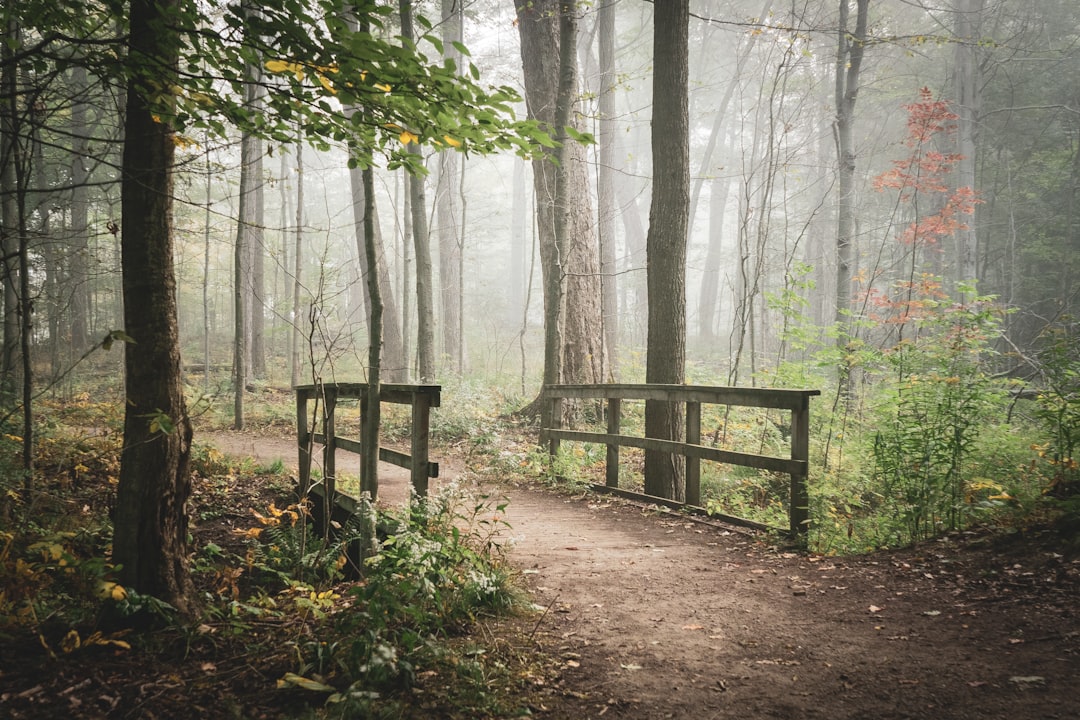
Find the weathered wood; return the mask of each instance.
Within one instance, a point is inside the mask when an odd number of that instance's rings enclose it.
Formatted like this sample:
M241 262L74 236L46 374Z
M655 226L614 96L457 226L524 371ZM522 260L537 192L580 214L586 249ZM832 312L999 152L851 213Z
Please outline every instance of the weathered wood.
M338 448L364 456L365 450L363 442L336 436L334 419L337 402L343 399L361 401L361 425L365 424L367 415L362 408L368 392L368 385L360 383L301 385L294 388L297 399L297 426L300 461L300 490L306 494L310 491L311 449L315 442L324 446L324 480L327 492L322 496L326 505L324 517L329 517L329 505L333 503L336 490L335 473L335 453ZM412 486L419 495L427 495L429 478L439 476L439 464L430 460L430 410L441 403L441 387L436 385L417 385L388 384L380 386L379 401L412 405L412 426L410 455L381 447L377 448L379 459L410 470ZM308 426L307 411L309 400L324 401L323 432ZM378 485L377 478L367 479L361 477L361 492L368 492L373 500L377 497Z
M784 409L797 409L806 397L821 395L819 390L749 388L652 384L624 384L578 385L545 385L544 394L550 398L571 398L580 399L611 398L639 400L656 400L674 402L695 402L715 404Z
M791 430L791 456L793 461L803 463L805 469L791 474L789 510L790 530L792 534L806 533L809 528L809 509L808 474L809 446L809 398L805 398L803 406L792 411Z
M559 440L604 444L614 441L623 446L680 454L720 463L731 464L789 474L807 472L807 462L724 450L705 446L685 444L681 442L622 435L612 436L604 433L564 430L551 430L548 434Z
M428 472L430 405L430 397L423 393L414 393L412 400L412 423L410 448L411 460L411 481L414 492L421 497L426 497L428 493Z
M310 489L311 461L312 440L307 419L307 411L308 397L298 394L297 405L297 426L298 448L299 483L300 494L302 498L306 498Z
M388 448L380 446L379 451L379 460L405 469L412 469L412 457L408 454ZM360 455L363 453L362 442L348 438L338 437L336 443L336 448ZM439 462L427 462L429 478L439 478ZM317 433L311 436L315 443L321 444L325 443L325 434Z
M324 517L328 522L320 529L325 538L330 533L330 520L336 492L336 452L335 415L337 400L337 395L333 388L326 386L324 390L324 401L323 424L325 437L323 471L323 483L326 491L323 496L324 508Z
M441 403L441 385L413 385L388 383L380 385L380 401L398 404L411 404L414 395L421 394L428 396L430 407L439 407ZM366 396L368 384L362 383L336 383L332 385L339 399L361 399ZM320 387L331 387L331 385L324 386L307 384L295 386L294 390L299 397L311 398L318 394Z
M685 499L687 504L696 506L700 505L700 458L692 454L686 454ZM700 431L701 423L701 402L690 401L686 403L686 444L700 446L701 435Z
M619 482L619 444L615 442L608 442L606 448L606 485L617 489ZM621 414L621 400L617 398L609 398L607 405L608 410L607 425L607 434L613 436L620 436Z
M820 395L820 390L803 390L650 384L602 384L598 385L549 385L544 387L543 396L554 408L552 428L541 428L541 442L546 442L552 455L556 453L562 440L603 444L608 448L604 488L620 493L629 492L618 489L618 469L619 447L625 446L686 456L686 497L688 505L695 506L700 503L700 461L705 460L789 474L791 478L789 504L790 533L805 534L809 525L808 477L809 465L809 398ZM701 445L701 407L702 403L790 410L792 414L791 459L724 450ZM686 403L686 442L622 435L620 431L621 400L652 400ZM607 433L567 430L561 428L561 405L564 399L608 399ZM644 494L650 501L677 506L683 504ZM757 525L740 519L741 524Z
M738 526L765 532L775 532L779 529L750 520L720 513L711 513L702 507L619 488L613 488L607 485L593 484L592 489L596 491L615 495L622 498L642 503L659 505L673 509L702 515L719 521Z

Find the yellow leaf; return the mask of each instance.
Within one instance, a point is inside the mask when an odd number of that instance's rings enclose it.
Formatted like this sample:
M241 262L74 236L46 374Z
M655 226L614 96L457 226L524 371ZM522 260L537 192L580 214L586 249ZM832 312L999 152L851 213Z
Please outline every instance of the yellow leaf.
M390 93L392 89L390 85L382 83L375 83L374 86L377 89L382 91L386 93Z
M336 95L337 91L325 76L321 74L318 74L317 77L320 83L325 90L332 95Z
M461 147L462 143L458 140L447 135L444 135L443 138L447 144L453 147Z
M283 60L270 60L265 63L265 68L269 71L275 73L283 73L292 72L298 81L303 80L304 74L303 66L297 63Z
M417 135L407 130L402 130L399 136L399 141L404 145L408 145L411 143L415 143L419 139Z
M336 689L331 686L301 676L294 673L288 672L281 678L277 680L277 686L279 689L291 687L297 687L312 691L323 692L332 692Z
M117 583L109 581L104 581L99 586L99 596L104 599L111 599L115 601L120 601L125 599L127 594L125 588L121 585Z
M78 649L81 645L81 641L78 632L73 629L67 633L61 642L61 648L64 653L70 653Z

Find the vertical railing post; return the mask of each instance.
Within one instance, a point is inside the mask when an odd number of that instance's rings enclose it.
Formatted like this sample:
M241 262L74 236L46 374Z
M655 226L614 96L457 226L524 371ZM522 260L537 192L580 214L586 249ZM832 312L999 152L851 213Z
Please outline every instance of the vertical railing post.
M301 388L296 388L296 416L298 436L299 491L301 499L306 498L310 488L311 464L312 460L311 455L312 446L311 437L311 432L308 426L307 412L308 400L308 390Z
M551 403L551 426L550 430L556 430L561 429L562 423L562 414L563 398L553 394L548 397ZM549 433L548 444L549 455L553 458L557 455L560 445L560 439Z
M689 505L700 506L701 501L700 494L700 458L692 455L685 455L686 465L685 488L685 503ZM687 401L686 406L686 443L692 445L700 445L701 437L701 403Z
M789 508L790 530L793 536L805 535L809 528L809 503L807 470L791 475L790 504ZM804 467L808 468L809 456L809 397L803 396L797 408L792 408L791 441L791 459L805 463Z
M606 460L606 487L619 488L619 445L615 441L607 443ZM621 399L612 397L607 399L607 434L612 435L619 435L621 431Z
M324 522L323 535L327 534L331 525L332 512L335 505L336 481L336 432L335 415L337 399L337 387L324 387L324 433L325 437L323 466L324 472Z
M368 395L371 385L367 385L360 390L360 424L361 466L360 488L361 494L367 492L371 502L377 500L378 490L378 472L372 478L367 470L369 466L364 460L364 455L374 453L377 457L379 450L377 441L375 448L370 447L366 444L371 436L368 425L371 421L371 415L368 411Z
M411 456L411 477L412 487L418 496L423 497L428 495L430 418L431 396L426 391L412 394L412 427L410 452Z

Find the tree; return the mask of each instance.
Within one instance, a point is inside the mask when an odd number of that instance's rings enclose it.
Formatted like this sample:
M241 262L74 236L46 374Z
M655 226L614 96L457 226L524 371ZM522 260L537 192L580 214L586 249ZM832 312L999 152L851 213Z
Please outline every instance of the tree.
M580 119L576 117L577 89L576 54L577 2L515 0L529 117L540 122L553 136L557 143L533 163L544 292L544 384L602 382L608 378L608 361L603 339L600 260L593 224L584 148L575 138L580 138Z
M1 280L3 287L3 339L0 348L0 405L6 407L13 404L16 390L19 360L18 269L17 261L20 230L20 198L24 197L19 167L21 154L21 114L19 106L18 67L13 61L14 49L19 45L21 30L17 20L13 15L7 21L3 29L5 41L2 47L3 66L0 70L0 204L0 249L3 274Z
M114 518L113 561L119 566L122 585L167 601L183 613L193 610L193 587L188 571L186 502L191 488L189 465L192 429L182 389L173 256L171 180L175 149L169 120L176 102L169 90L176 83L181 39L174 22L180 0L130 0L128 59L129 73L122 168L121 235L125 333L133 340L126 345L124 442Z
M836 321L841 330L837 342L842 346L847 345L850 319L852 249L856 208L855 179L856 159L853 136L854 112L859 89L861 68L867 37L867 21L869 0L856 0L856 25L853 32L848 31L849 7L848 0L839 0L839 26L835 73L836 136L838 160L838 192L836 253L837 259L836 284Z
M456 153L444 153L439 156L435 204L437 228L441 306L442 352L446 366L462 373L463 339L460 332L461 316L462 281L460 264L463 256L462 237L458 237L461 209L457 200L457 187L463 166ZM463 9L459 0L443 0L441 10L444 48L443 57L457 66L461 57L460 50L463 28Z
M435 318L433 290L433 271L425 189L425 174L413 171L409 177L410 206L416 268L417 326L417 370L419 383L429 383L435 380L435 355L434 351L435 335ZM414 41L412 6L411 0L399 0L403 40L410 43ZM418 143L410 141L407 145L409 153L415 156L417 169L423 166L422 156Z
M674 0L654 5L654 58L652 144L654 176L647 242L647 275L649 310L646 373L646 383L679 384L684 382L686 343L686 252L690 201L689 181L688 46L689 0ZM685 469L680 457L669 453L647 450L645 454L645 493L681 501L685 496ZM683 431L682 404L647 400L645 411L645 434L649 437L680 441Z
M264 234L263 229L264 203L263 180L263 144L259 135L249 130L242 133L239 197L234 260L234 354L233 361L234 383L234 429L244 430L244 397L250 377L265 375L262 314L263 276L261 265L257 260L263 253ZM261 84L261 69L255 62L245 62L244 110L254 118L261 114L264 89ZM258 12L244 2L240 11L254 15Z
M600 247L604 338L613 376L617 375L619 334L615 223L615 131L615 5L613 0L602 0L597 11L598 62L600 75L598 97L599 126L597 137L599 148L599 166L597 172L598 236Z
M980 100L980 79L977 53L983 8L985 0L957 0L955 9L956 19L955 32L956 36L953 79L954 93L958 116L957 151L960 157L957 167L957 186L974 188L976 181L976 134ZM957 231L957 280L963 283L971 283L977 279L978 240L975 226L972 222Z

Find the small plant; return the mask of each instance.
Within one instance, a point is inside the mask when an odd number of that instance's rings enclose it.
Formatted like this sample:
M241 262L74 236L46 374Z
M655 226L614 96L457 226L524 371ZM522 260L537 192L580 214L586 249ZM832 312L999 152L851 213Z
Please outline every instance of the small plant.
M407 508L383 515L372 521L390 532L377 544L377 550L363 561L362 578L340 597L305 588L296 599L310 605L310 613L323 618L312 639L296 644L302 660L296 671L283 678L279 685L330 693L328 702L336 708L373 716L396 705L386 696L413 684L418 667L440 662L448 651L438 640L465 627L480 614L504 610L513 604L515 596L510 573L502 561L505 504L494 503L490 498L469 499L457 486L449 485L428 498L416 498ZM348 604L348 612L332 612L333 605Z

